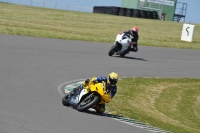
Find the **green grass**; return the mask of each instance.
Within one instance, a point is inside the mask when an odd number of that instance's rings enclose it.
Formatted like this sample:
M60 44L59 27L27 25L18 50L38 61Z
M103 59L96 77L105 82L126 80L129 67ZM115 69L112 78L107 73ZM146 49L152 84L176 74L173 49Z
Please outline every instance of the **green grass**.
M155 20L134 18L119 16L115 16L102 14L98 14L49 9L0 3L0 34L10 34L26 36L31 36L72 40L77 40L95 42L113 43L118 32L130 29L133 25L137 25L139 28L139 36L140 34L139 44L145 46L167 47L176 48L193 49L200 50L200 25L196 24L193 43L191 43L180 40L182 31L183 23ZM200 133L200 79L184 78L179 79L173 78L145 78L140 77L136 78L124 78L118 82L118 92L110 104L107 105L110 110L115 110L119 114L131 118L136 119L140 121L162 129L176 133Z
M139 77L135 78L127 78L123 79L118 82L118 93L113 99L110 104L107 105L110 111L116 111L118 115L126 116L127 117L138 120L142 122L147 123L153 126L158 127L176 133L200 133L200 79L194 78L184 78L180 79L174 78L144 78Z
M129 29L136 24L139 28L139 45L147 46L168 47L176 48L195 49L200 49L200 24L196 24L193 42L192 43L183 41L181 41L181 35L182 31L183 23L179 23L175 22L146 19L133 18L129 17L119 16L100 14L77 12L70 11L64 10L58 10L52 9L23 6L8 4L0 3L0 33L5 34L10 34L41 37L54 38L73 40L80 40L94 42L100 42L113 43L115 39L117 33Z

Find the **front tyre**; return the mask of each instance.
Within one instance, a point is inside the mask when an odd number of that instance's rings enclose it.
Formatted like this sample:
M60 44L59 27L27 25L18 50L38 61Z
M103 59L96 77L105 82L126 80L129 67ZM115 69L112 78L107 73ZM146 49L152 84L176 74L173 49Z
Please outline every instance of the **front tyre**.
M62 103L64 106L68 106L69 107L70 106L69 101L69 95L68 94L66 95L62 98Z
M81 101L77 107L77 110L80 111L85 111L90 108L97 104L100 100L100 97L97 95L88 95L86 98Z
M113 45L110 50L108 54L110 56L111 56L116 52L117 46L118 45Z

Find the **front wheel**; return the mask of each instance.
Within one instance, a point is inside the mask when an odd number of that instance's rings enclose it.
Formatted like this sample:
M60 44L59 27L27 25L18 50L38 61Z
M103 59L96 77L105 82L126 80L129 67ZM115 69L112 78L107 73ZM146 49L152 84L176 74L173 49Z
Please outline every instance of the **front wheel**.
M96 95L92 94L94 95L89 95L84 99L81 101L77 107L77 110L80 111L84 111L92 107L97 104L100 100L100 97L97 95Z
M116 51L117 45L113 45L110 50L108 54L110 56L112 56Z
M65 106L70 106L69 101L69 95L68 94L66 95L62 98L62 104Z

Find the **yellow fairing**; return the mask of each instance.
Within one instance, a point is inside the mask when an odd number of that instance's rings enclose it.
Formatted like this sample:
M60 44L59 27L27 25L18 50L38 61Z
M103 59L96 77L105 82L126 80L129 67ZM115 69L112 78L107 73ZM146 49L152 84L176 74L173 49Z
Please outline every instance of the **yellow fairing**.
M103 81L103 83L96 83L90 82L88 86L84 88L86 89L88 93L93 92L97 92L101 97L101 101L98 103L101 104L107 103L111 101L111 98L110 93L105 93L106 91L106 85Z

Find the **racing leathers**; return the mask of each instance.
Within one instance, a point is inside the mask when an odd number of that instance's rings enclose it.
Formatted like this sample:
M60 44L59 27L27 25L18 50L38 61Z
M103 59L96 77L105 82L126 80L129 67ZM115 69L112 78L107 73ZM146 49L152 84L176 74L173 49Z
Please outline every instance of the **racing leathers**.
M138 42L139 36L137 32L134 32L133 34L132 30L129 30L122 32L126 34L124 35L128 35L132 41L131 42L132 45L128 48L130 49L128 50L136 52L138 51Z

